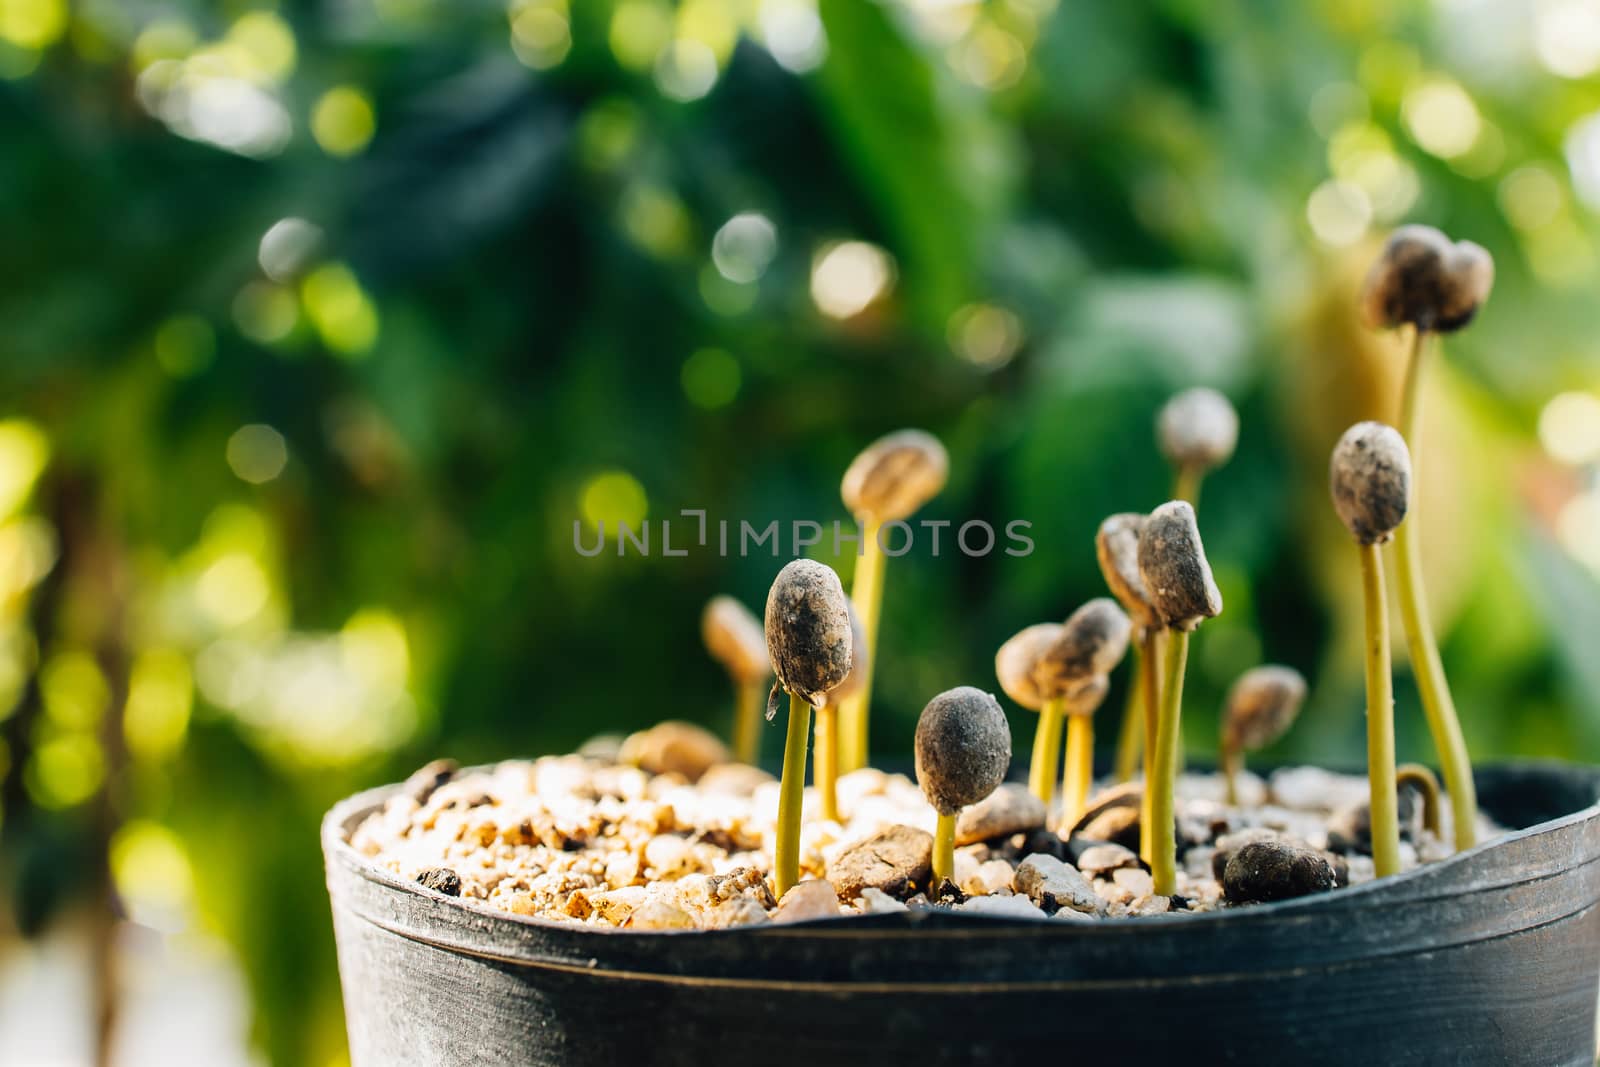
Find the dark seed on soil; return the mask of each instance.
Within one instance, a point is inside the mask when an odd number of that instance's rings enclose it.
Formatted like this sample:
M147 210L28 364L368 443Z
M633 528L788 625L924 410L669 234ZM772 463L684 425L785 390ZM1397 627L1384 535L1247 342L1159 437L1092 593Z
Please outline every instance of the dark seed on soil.
M459 896L461 891L461 879L453 870L446 868L428 868L418 874L416 881L424 887L447 896Z
M1335 873L1326 856L1319 851L1272 841L1259 841L1244 845L1229 859L1224 874L1223 884L1225 899L1234 904L1264 902L1288 899L1333 889L1336 884Z

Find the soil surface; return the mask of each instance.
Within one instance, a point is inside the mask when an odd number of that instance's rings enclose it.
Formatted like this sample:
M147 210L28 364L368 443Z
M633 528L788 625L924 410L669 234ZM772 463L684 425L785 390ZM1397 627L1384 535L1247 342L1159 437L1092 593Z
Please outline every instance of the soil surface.
M1226 805L1220 776L1185 774L1178 785L1179 874L1176 896L1157 896L1137 851L1140 784L1098 782L1085 815L1068 829L1021 785L1007 784L959 818L954 878L938 887L929 886L934 811L907 777L864 768L838 780L839 822L820 819L813 791L807 789L801 853L802 882L778 902L770 879L779 783L759 769L732 763L712 765L692 782L677 770L658 773L581 755L506 762L485 770L459 772L449 762L432 763L409 778L405 789L355 829L350 844L376 864L432 891L543 920L639 929L706 929L928 907L1083 922L1107 921L1177 910L1207 911L1356 885L1373 877L1366 833L1366 779L1306 767L1281 769L1266 779L1241 773L1238 806ZM1450 848L1422 827L1420 806L1402 793L1404 867L1445 858Z

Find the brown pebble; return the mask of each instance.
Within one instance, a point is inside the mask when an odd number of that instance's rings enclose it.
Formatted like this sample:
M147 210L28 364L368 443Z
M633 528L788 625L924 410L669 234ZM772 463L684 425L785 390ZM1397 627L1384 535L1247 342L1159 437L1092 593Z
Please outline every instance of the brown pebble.
M944 487L948 474L948 455L941 443L925 431L907 429L886 435L867 447L850 464L841 483L841 498L852 514L879 522L889 522L910 516Z
M1034 671L1037 664L1059 637L1063 629L1060 623L1040 623L1028 627L1009 638L998 650L995 660L996 675L1002 689L1013 700L1026 709L1037 712L1041 709L1046 699L1039 687Z
M1255 903L1281 900L1332 890L1336 884L1332 866L1321 852L1276 841L1258 841L1244 845L1228 860L1223 877L1224 896L1231 903Z
M734 681L742 683L760 682L772 672L761 622L743 604L729 596L716 596L707 603L702 615L702 637L709 654L721 664Z
M920 829L903 825L893 825L848 848L830 865L827 872L841 900L849 900L859 896L865 888L876 889L901 900L928 886L931 877L932 835Z
M1047 813L1044 803L1020 783L1003 783L987 797L963 809L957 819L954 843L958 847L985 841L990 841L1040 829L1045 826Z
M1285 733L1295 720L1308 689L1304 677L1293 668L1277 665L1264 665L1245 671L1232 685L1225 700L1225 735L1237 749L1254 751L1273 743Z
M821 706L829 691L837 687L850 672L853 654L852 630L846 597L836 573L826 565L807 559L796 559L785 566L774 581L766 603L765 628L768 653L781 687L812 705Z
M1139 571L1137 556L1139 536L1146 518L1140 513L1118 513L1103 520L1096 536L1096 553L1100 568L1108 587L1136 626L1143 630L1158 627L1163 623L1152 603Z
M1411 478L1410 456L1403 437L1392 427L1376 421L1365 421L1350 427L1342 436L1333 451L1330 462L1330 490L1336 512L1358 542L1367 545L1386 542L1404 519L1408 508Z
M1138 552L1139 569L1154 606L1168 627L1181 630L1193 630L1200 621L1220 614L1223 604L1201 541L1194 510L1186 501L1174 500L1163 504L1150 514L1141 531Z
M420 872L416 877L416 882L426 888L447 896L460 897L462 884L459 875L449 868L428 868Z
M1494 260L1484 248L1470 241L1453 242L1438 229L1420 224L1401 227L1392 234L1366 278L1361 297L1362 314L1367 324L1377 329L1409 324L1426 331L1452 332L1468 325L1486 300L1494 282Z
M925 796L941 815L949 815L990 795L1005 778L1011 759L1011 733L1003 713L993 695L965 685L940 694L927 704L919 719L915 737L915 773Z

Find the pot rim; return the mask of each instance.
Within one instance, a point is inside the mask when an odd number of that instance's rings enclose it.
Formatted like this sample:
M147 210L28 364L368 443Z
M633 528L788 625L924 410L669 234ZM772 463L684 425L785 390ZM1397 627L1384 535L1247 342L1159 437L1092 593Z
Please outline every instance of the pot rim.
M335 863L358 878L430 904L529 929L629 939L692 937L697 939L769 936L781 931L881 931L885 930L1023 927L1062 928L1062 921L1048 916L1030 917L939 911L885 913L878 915L845 915L780 924L760 923L715 930L641 930L558 921L510 912L472 900L437 893L381 867L353 848L348 839L351 830L404 786L399 782L363 790L336 803L323 818L320 835L330 878ZM1596 786L1595 799L1578 810L1517 830L1507 831L1444 859L1356 886L1291 899L1204 912L1183 912L1121 917L1107 921L1069 924L1074 936L1116 936L1115 932L1200 925L1212 928L1272 918L1312 915L1325 910L1361 908L1377 896L1379 906L1393 899L1421 902L1452 897L1467 891L1493 891L1537 879L1535 873L1513 881L1486 882L1461 875L1471 871L1474 859L1600 816L1600 768L1561 759L1524 759L1494 763L1474 768L1476 774L1510 770L1574 774L1588 772ZM490 764L461 768L464 773L498 765Z

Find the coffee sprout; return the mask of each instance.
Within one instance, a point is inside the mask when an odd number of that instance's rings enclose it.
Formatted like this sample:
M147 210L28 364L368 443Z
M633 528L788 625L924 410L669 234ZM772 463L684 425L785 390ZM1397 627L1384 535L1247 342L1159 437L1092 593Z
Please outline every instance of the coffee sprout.
M1093 778L1093 756L1094 746L1093 717L1109 690L1109 678L1101 673L1083 683L1065 698L1066 732L1066 762L1063 787L1063 826L1070 827L1076 823L1085 809Z
M1132 647L1135 658L1116 755L1115 772L1118 782L1130 781L1143 749L1147 754L1153 743L1156 700L1147 699L1142 682L1145 647L1153 633L1160 630L1160 621L1150 601L1137 567L1137 540L1146 517L1138 513L1118 513L1103 521L1096 534L1096 556L1106 584L1133 622Z
M941 442L923 430L907 429L888 434L871 444L852 461L841 482L841 497L848 510L861 523L861 545L852 582L851 599L860 615L868 654L861 691L843 701L839 710L840 764L843 771L857 770L867 762L872 671L876 660L878 630L886 560L878 539L884 524L909 517L942 489L948 476L948 456Z
M734 756L742 762L753 765L759 760L760 727L764 683L771 670L761 623L743 604L729 596L716 596L707 603L702 613L702 636L707 650L727 671L735 690L735 716L733 734Z
M1469 324L1488 297L1494 281L1493 257L1481 246L1469 241L1453 242L1435 227L1409 224L1394 231L1367 276L1361 296L1362 313L1368 327L1391 328L1409 325L1421 332L1453 333Z
M1405 518L1410 488L1410 459L1404 440L1394 428L1371 421L1358 423L1345 432L1334 449L1330 464L1330 489L1335 509L1357 543L1362 574L1365 623L1364 655L1367 697L1368 770L1374 865L1377 878L1399 872L1399 834L1389 630L1380 545L1389 540Z
M1396 766L1397 793L1410 787L1421 796L1424 828L1438 840L1442 840L1441 791L1439 781L1430 769L1423 765L1414 763L1407 763Z
M781 780L774 874L778 898L798 882L800 825L803 801L807 738L812 706L822 703L829 692L839 686L849 674L853 660L851 623L846 598L836 573L826 565L807 559L795 559L781 570L770 589L765 609L765 634L768 653L778 680L772 694L775 700L778 686L791 695ZM769 702L768 719L776 712Z
M935 890L953 875L953 857L956 817L962 808L985 799L1004 781L1011 760L1011 736L1005 716L995 698L978 688L963 686L939 694L923 708L915 734L915 774L924 794L938 815L932 861L932 885Z
M1009 638L997 652L995 662L996 674L1003 691L1023 708L1040 713L1040 721L1035 731L1029 775L1029 791L1048 805L1054 786L1055 769L1059 759L1060 725L1064 701L1047 699L1035 675L1035 669L1043 657L1057 641L1064 628L1060 623L1040 623L1028 627Z
M1266 665L1249 669L1234 682L1225 700L1220 753L1220 760L1226 784L1226 803L1237 806L1237 776L1243 765L1245 754L1268 746L1283 736L1295 720L1307 692L1306 681L1298 671L1286 666Z
M1148 814L1141 831L1148 834L1149 856L1155 893L1169 897L1176 891L1175 788L1181 733L1181 704L1190 632L1205 619L1219 615L1223 606L1199 533L1193 507L1186 501L1172 500L1153 510L1141 530L1138 548L1139 572L1165 628L1160 699L1155 744L1146 791L1149 797Z
M1036 793L1048 806L1053 796L1063 718L1069 727L1067 758L1068 768L1092 762L1093 737L1092 718L1083 713L1085 689L1115 668L1125 654L1132 626L1128 617L1112 598L1102 597L1087 601L1066 620L1057 639L1040 658L1034 667L1035 682L1048 701L1056 703L1060 714L1041 714L1040 737L1036 737L1036 760L1042 739L1048 764L1043 767L1043 793ZM1072 704L1079 714L1068 714L1068 704ZM1069 795L1064 798L1069 810L1074 799ZM1090 713L1098 706L1098 698L1089 709Z
M1428 334L1458 331L1470 322L1487 299L1493 282L1494 264L1488 252L1472 242L1453 242L1431 227L1408 226L1394 232L1370 272L1361 298L1364 316L1373 328L1412 326L1412 335L1400 405L1400 430L1411 451L1414 465L1420 461L1420 394ZM1477 803L1469 756L1428 612L1421 568L1420 528L1413 503L1410 520L1396 531L1396 589L1411 663L1428 726L1439 757L1453 815L1454 845L1459 850L1471 847L1476 841Z
M837 709L840 703L863 691L870 662L858 613L847 601L851 627L852 647L852 666L845 678L816 709L815 742L816 751L813 774L814 785L819 795L821 814L824 819L838 821L837 786L840 741Z
M1197 506L1201 482L1208 472L1226 463L1232 456L1237 443L1239 424L1237 413L1229 400L1218 391L1207 388L1193 388L1174 395L1164 406L1158 415L1157 434L1161 451L1175 469L1174 497Z

